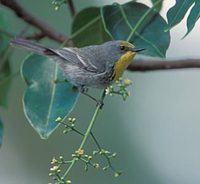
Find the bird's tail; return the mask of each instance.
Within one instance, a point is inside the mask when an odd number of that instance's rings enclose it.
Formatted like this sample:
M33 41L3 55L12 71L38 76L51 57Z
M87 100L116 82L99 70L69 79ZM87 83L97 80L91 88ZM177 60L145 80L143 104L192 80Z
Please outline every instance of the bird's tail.
M47 51L49 50L48 48L33 42L25 39L17 38L13 40L9 43L14 46L23 48L30 51L34 52L41 55L47 55Z

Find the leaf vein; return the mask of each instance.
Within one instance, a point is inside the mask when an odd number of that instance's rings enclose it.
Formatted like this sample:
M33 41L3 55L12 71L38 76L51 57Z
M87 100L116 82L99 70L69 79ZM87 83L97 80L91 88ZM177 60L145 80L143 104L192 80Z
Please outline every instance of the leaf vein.
M153 47L161 57L165 57L164 56L161 51L160 51L158 47L155 46L157 45L155 45L151 42L142 36L137 32L135 33L139 38L140 36L140 39L144 40L144 41Z
M53 107L54 98L56 90L56 84L51 84L53 85L51 93L50 105L49 106L47 117L45 125L45 130L47 131L48 124L49 122ZM56 81L57 80L58 70L58 66L56 63L54 75L54 79L52 79Z

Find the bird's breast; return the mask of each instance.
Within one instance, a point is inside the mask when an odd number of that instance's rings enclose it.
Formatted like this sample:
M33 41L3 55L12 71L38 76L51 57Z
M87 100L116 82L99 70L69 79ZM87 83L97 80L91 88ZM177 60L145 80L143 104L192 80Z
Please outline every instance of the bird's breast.
M115 76L113 80L114 81L118 80L122 75L124 71L132 61L135 55L135 53L130 51L126 52L124 55L123 54L120 58L116 63L114 69L114 74Z

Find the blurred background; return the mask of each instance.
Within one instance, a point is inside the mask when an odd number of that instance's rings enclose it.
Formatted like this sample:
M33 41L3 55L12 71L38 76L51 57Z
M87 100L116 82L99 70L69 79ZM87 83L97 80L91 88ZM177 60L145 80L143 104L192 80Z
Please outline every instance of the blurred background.
M123 175L115 179L111 172L103 172L92 169L85 173L83 165L77 165L70 175L72 179L73 183L81 183L86 184L91 183L100 184L104 183L117 184L200 184L200 178L199 172L200 168L200 86L198 83L200 79L200 69L188 69L186 70L179 70L148 72L144 73L138 72L126 72L124 77L132 80L133 84L130 89L131 95L125 103L120 97L110 97L106 99L105 106L98 119L93 130L102 146L110 150L118 153L118 157L112 161L116 168L123 171ZM24 115L21 101L26 85L19 76L13 80L11 88L9 92L9 101L7 109L1 109L1 114L4 124L4 140L3 145L0 151L0 183L13 184L42 184L51 182L48 174L52 157L62 155L66 158L70 158L72 152L80 142L80 137L74 133L66 136L62 134L62 127L59 127L48 140L42 140L30 125ZM200 40L200 36L199 32L200 24L197 23L194 30L184 39L182 39L186 31L186 22L184 21L171 30L171 43L167 53L167 58L179 58L200 57L199 48ZM25 0L18 0L18 2L28 9L33 14L42 18L58 30L69 36L71 28L66 26L72 21L68 9L64 6L58 11L55 12L50 0L44 0L40 2L41 6L37 7L35 1ZM94 103L90 101L87 97L81 96L71 116L77 116L77 128L85 128L92 115L94 108ZM110 4L114 2L113 0L92 0L82 1L74 0L77 11L89 6L99 6L103 4ZM18 33L23 22L17 18L14 18L14 14L3 7L1 11L6 12L12 30ZM17 51L12 57L13 71L17 71L27 52L21 51ZM165 1L161 14L165 17L167 10L176 2L173 0ZM150 6L150 1L139 1L145 3ZM121 0L116 2L124 3L125 1ZM89 150L95 149L88 146ZM43 42L48 43L45 39Z

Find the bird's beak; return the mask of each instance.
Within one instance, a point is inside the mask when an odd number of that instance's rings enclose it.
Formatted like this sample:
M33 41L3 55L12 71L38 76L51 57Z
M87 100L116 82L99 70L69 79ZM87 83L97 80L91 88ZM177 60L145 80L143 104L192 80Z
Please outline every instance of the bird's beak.
M130 50L133 52L140 52L147 49L142 48L131 48Z

